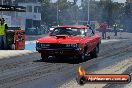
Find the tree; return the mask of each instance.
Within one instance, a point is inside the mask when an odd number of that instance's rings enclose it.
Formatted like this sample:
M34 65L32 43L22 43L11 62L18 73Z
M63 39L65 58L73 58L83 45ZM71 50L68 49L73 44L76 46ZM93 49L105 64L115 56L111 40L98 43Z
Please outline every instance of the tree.
M43 0L42 3L42 13L41 11L42 21L44 23L50 24L54 21L52 20L55 20L53 14L54 12L55 14L55 9L54 11L55 8L53 6L53 2L52 4L50 0Z
M131 30L132 26L131 24L132 22L132 4L130 3L126 3L125 8L124 6L124 11L125 15L124 13L122 23L124 24L125 28L126 29L130 32L132 32L132 28Z
M111 0L105 0L107 1L102 1L97 5L101 8L99 8L102 14L101 17L102 18L101 21L106 21L110 27L111 26L115 23L118 22L119 22L122 16L123 12L122 11L123 7L122 3L114 2ZM102 12L101 10L102 8Z
M67 11L73 4L70 2L66 0L58 0L57 2L53 3L49 0L43 0L42 5L42 21L48 23L46 24L57 25L57 9L58 11L59 23L61 24L62 23L63 24L67 18L68 19L69 19L68 15L69 17L69 13Z
M74 1L73 4L76 5L78 0L72 0Z

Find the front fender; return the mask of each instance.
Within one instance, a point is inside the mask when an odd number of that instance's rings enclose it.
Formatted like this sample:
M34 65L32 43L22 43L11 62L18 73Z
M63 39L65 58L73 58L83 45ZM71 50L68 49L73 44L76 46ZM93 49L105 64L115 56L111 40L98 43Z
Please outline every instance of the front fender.
M82 46L82 52L87 52L88 50L88 43L84 43Z

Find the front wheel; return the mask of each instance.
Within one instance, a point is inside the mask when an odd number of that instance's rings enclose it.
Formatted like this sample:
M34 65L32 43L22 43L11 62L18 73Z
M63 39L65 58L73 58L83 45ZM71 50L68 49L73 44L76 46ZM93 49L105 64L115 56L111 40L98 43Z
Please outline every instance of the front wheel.
M90 51L90 57L93 58L97 58L99 53L99 45L97 45L91 53Z
M43 62L48 61L48 57L50 57L42 54L41 53L41 57Z
M82 62L86 59L86 53L84 51L81 55L79 55L78 59L81 63Z

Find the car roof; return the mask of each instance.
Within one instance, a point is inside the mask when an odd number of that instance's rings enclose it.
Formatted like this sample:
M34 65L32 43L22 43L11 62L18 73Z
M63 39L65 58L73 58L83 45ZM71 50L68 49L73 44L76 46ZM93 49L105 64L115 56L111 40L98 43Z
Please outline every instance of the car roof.
M89 27L86 26L59 26L55 28L84 28L82 29L87 28Z

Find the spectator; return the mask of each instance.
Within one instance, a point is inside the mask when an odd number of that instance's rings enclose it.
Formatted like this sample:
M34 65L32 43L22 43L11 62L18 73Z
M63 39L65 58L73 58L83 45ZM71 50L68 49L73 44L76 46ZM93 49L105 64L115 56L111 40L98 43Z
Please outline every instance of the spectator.
M102 34L102 38L105 39L107 38L106 29L107 31L107 24L108 23L104 22L102 23L101 23L100 27Z
M117 24L115 22L114 27L114 31L115 35L113 36L117 36Z
M6 39L6 36L8 27L6 23L5 22L4 18L0 19L0 49L6 49L7 47L6 41L7 43Z

